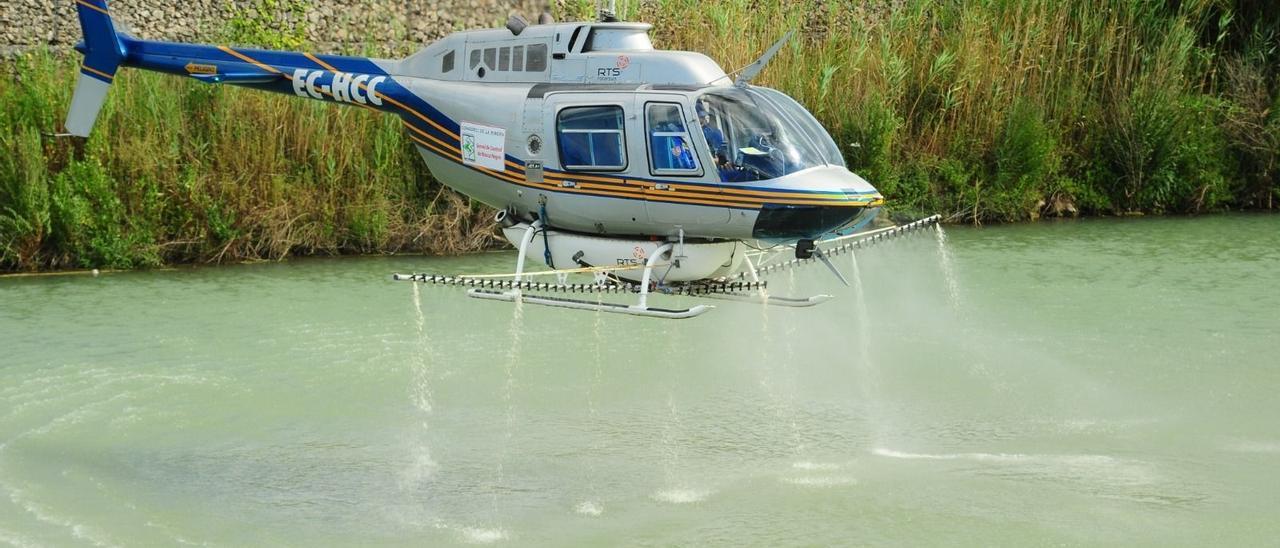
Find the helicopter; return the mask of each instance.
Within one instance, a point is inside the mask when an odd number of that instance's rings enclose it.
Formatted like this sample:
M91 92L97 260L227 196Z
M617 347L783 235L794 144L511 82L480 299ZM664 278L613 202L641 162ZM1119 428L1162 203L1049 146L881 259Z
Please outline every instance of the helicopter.
M519 250L514 273L488 276L392 275L394 280L464 286L472 297L672 319L695 317L712 308L709 304L674 310L648 306L650 292L755 301L784 306L812 306L831 298L825 295L797 299L769 295L760 275L818 260L845 281L827 257L936 223L937 216L873 233L858 233L876 218L885 199L869 182L848 170L838 145L804 106L780 91L750 84L795 31L789 32L733 78L706 54L655 49L646 23L620 21L606 8L596 22L557 22L544 13L535 25L514 14L504 28L455 32L402 59L395 60L142 40L117 30L106 0L75 0L84 40L75 47L84 57L66 123L67 135L88 137L119 68L128 67L182 76L206 83L240 86L397 115L433 176L443 184L493 208L504 236ZM639 293L634 305L526 293ZM549 270L524 273L529 254L540 258ZM592 274L593 283L569 284L568 274ZM531 281L554 274L555 282Z

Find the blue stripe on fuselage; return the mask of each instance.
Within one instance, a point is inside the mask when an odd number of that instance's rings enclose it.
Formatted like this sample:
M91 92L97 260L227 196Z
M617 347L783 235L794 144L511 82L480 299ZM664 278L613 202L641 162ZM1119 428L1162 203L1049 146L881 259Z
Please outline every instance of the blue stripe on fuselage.
M125 64L143 69L179 75L191 75L187 67L192 64L212 66L218 74L279 74L280 82L226 82L245 87L293 95L299 95L298 88L292 80L299 69L320 73L312 83L317 87L333 85L335 73L302 53L251 49L233 49L229 52L217 46L161 42L129 39L129 56ZM315 57L332 68L353 76L386 77L376 88L377 94L392 99L378 106L367 100L363 105L371 108L396 113L415 127L453 145L457 145L458 124L408 90L370 59L365 58L325 55ZM323 96L323 100L345 104L358 104L354 101L335 101L332 93ZM427 122L424 117L439 125L445 132ZM407 110L391 103L403 105Z

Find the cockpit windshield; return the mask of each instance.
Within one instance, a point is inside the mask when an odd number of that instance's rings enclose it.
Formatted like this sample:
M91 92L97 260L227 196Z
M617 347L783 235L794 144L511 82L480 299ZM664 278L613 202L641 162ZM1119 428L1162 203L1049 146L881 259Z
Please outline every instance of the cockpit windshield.
M713 154L721 180L725 182L746 182L776 178L812 167L826 165L845 166L838 148L813 117L796 102L780 92L766 88L748 87L744 88L718 88L703 93L697 100L697 113L708 148Z

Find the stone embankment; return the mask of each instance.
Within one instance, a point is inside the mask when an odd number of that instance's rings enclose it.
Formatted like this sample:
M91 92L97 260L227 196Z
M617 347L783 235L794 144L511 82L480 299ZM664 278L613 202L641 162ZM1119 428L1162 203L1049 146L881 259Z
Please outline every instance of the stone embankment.
M281 29L304 27L308 40L318 51L361 50L371 46L375 51L404 53L456 30L500 27L510 14L518 13L533 21L547 6L546 0L412 0L405 2L376 2L368 0L215 0L120 0L110 2L113 15L123 28L138 37L159 40L197 42L215 42L224 36L228 20L237 14L266 5L274 5L272 16ZM81 40L74 0L0 0L0 51L13 52L41 46L68 47ZM290 4L302 7L291 11Z

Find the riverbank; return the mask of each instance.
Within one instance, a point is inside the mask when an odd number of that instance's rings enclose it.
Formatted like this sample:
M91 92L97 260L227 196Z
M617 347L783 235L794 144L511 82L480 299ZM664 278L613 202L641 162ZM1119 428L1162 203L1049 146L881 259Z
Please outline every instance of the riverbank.
M729 70L747 65L788 27L801 30L757 82L783 90L811 109L840 144L850 168L874 182L902 217L937 212L959 223L1017 222L1053 215L1104 215L1272 209L1280 197L1280 14L1262 8L1184 3L1179 7L1014 2L983 6L904 1L874 7L824 3L621 2L624 17L653 22L658 47L706 52ZM69 52L26 52L0 67L0 271L82 268L139 268L169 264L281 259L290 256L411 252L459 253L503 245L489 222L491 212L433 181L393 117L129 70L121 72L93 137L81 144L42 136L61 124L72 91L76 62ZM253 20L248 34L267 47L303 36L295 26L272 29L270 20ZM561 18L587 15L591 1L561 5Z

